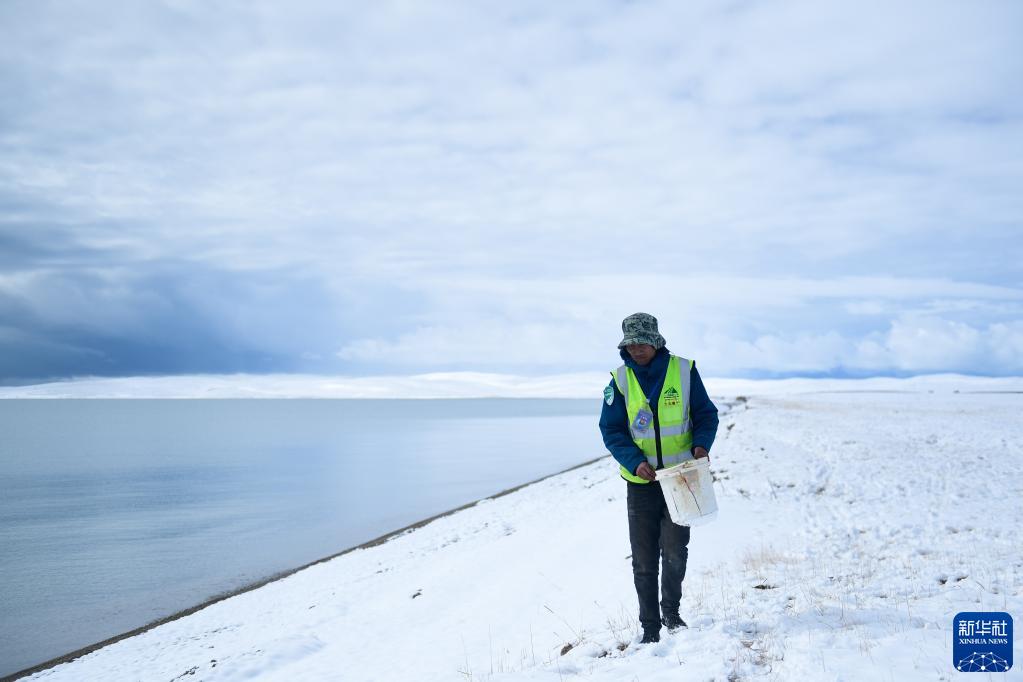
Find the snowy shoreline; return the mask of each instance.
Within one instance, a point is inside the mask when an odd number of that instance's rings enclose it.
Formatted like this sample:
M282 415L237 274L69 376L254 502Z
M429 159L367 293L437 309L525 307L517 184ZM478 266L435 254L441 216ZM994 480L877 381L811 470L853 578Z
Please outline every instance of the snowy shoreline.
M946 377L938 384L897 384L869 392L759 391L724 416L711 459L721 511L717 522L694 530L682 609L691 627L652 645L638 645L622 483L607 457L400 532L379 545L351 551L30 677L41 680L238 680L556 680L579 675L593 680L770 679L952 679L951 618L959 611L1008 611L1018 619L1023 613L1023 562L1018 553L1019 500L1023 492L1023 399L1015 391L1021 381L959 382Z

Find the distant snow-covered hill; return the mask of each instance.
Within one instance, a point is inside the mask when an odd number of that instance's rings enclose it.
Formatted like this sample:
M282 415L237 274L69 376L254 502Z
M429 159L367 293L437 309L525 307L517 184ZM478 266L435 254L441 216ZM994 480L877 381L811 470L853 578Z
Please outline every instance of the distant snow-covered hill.
M603 388L610 379L606 372L588 372L532 377L517 375L471 372L449 372L416 375L361 377L282 374L190 375L150 377L84 378L15 387L0 387L0 398L412 398L418 399L506 397L513 398L601 398ZM751 380L704 378L711 395L771 395L828 391L1023 391L1023 377L992 378L945 374L907 378Z

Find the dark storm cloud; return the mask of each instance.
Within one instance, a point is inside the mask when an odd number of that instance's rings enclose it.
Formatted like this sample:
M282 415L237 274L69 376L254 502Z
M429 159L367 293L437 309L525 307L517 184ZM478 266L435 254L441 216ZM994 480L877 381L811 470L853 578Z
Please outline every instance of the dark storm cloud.
M341 331L333 320L335 300L327 296L318 282L300 275L281 271L243 274L213 270L201 265L184 262L153 262L118 268L84 265L54 269L39 268L6 278L6 289L0 293L0 379L10 382L73 375L111 376L137 374L296 371L322 367L317 358L328 357L330 368L336 371L340 364L330 355Z

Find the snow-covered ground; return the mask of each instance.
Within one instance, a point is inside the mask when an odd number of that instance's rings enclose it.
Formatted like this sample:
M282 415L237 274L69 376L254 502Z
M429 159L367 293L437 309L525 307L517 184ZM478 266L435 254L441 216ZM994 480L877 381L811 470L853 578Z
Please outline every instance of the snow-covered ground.
M595 680L952 680L961 675L952 668L951 621L957 611L1000 610L1023 619L1023 545L1019 538L1023 484L1023 380L879 380L881 385L811 382L782 388L744 384L745 401L712 384L720 404L729 403L711 457L720 509L718 520L694 529L681 612L691 626L650 645L639 645L625 509L625 488L610 457L456 513L374 547L354 551L31 677L35 680L381 680ZM1021 679L1020 665L995 679Z

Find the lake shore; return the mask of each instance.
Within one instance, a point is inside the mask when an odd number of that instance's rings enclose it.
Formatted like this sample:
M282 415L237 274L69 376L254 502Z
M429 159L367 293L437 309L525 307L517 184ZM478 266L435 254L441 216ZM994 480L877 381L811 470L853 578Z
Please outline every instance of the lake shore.
M289 570L281 572L244 586L212 597L200 603L164 617L132 630L54 658L24 670L0 678L0 682L12 682L75 660L117 642L142 634L162 625L178 620L220 602L254 590L302 571L318 564L330 561L354 551L378 546L400 535L420 528L437 520L451 515L485 501L499 498L549 478L589 465L607 457L602 456L535 480L506 489L488 497L465 504L413 523L357 545Z
M749 395L724 417L711 457L720 509L716 522L694 529L682 611L690 626L653 645L639 645L624 506L625 487L609 457L475 504L391 537L383 543L350 552L35 675L27 679L378 680L555 680L578 674L593 680L721 680L773 675L780 679L952 679L951 618L960 611L1023 611L1015 502L1023 492L1023 430L1018 393L966 392L951 385L943 389Z

